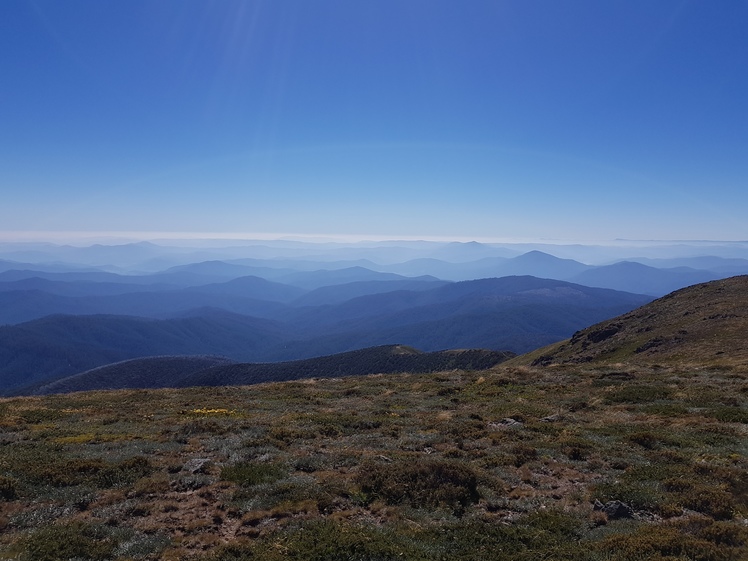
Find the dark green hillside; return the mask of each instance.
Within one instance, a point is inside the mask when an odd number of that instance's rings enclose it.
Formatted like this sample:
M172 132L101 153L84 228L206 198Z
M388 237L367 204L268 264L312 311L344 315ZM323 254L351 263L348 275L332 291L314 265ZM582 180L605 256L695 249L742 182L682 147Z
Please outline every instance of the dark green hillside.
M180 386L181 380L193 374L215 366L230 364L230 360L223 357L203 356L164 356L137 358L103 366L77 374L48 382L42 382L32 388L25 388L15 391L15 395L39 395L94 390L104 390L138 388L148 389Z
M516 360L541 364L561 363L612 362L623 362L639 364L673 364L748 365L748 276L737 276L731 278L700 284L679 290L626 314L597 324L578 332L569 340L538 351Z
M335 355L296 361L275 363L236 363L221 357L190 356L137 358L103 366L81 373L37 384L32 387L16 389L15 395L38 395L95 390L235 385L246 385L267 382L295 380L308 378L353 376L380 373L417 372L433 372L456 369L485 370L512 357L514 353L472 349L425 353L401 344L381 347L368 348Z
M340 354L290 362L255 364L236 364L218 365L186 377L179 385L186 386L248 385L256 383L295 380L307 378L357 376L380 373L435 372L457 369L472 370L486 370L514 356L514 353L479 349L455 350L425 353L410 347L399 345L391 345L363 349Z

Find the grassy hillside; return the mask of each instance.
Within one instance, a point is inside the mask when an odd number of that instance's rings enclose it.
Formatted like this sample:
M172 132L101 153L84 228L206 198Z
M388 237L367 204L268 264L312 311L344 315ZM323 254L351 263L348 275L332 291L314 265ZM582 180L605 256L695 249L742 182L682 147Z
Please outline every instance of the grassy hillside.
M748 502L748 372L590 368L554 369L512 369L499 367L487 374L458 371L433 375L396 375L321 380L245 387L99 392L0 401L0 506L0 558L40 559L416 559L609 559L746 559ZM595 511L595 500L609 509ZM626 503L617 513L616 500Z
M554 363L621 362L640 364L687 364L721 366L748 365L748 276L737 276L731 278L696 285L679 290L628 313L577 332L571 339L528 354L515 360L516 363L550 364Z
M93 392L0 400L0 558L33 561L72 559L236 561L247 560L446 560L740 561L748 556L748 364L740 358L745 338L738 337L743 316L738 305L746 296L745 278L683 291L618 320L618 331L587 346L642 328L651 313L652 327L681 328L674 318L704 315L711 329L684 328L691 338L674 344L666 362L637 360L649 349L631 353L632 362L593 360L498 366L483 372L460 369L428 374L396 374L314 379L254 386ZM729 300L733 317L708 319ZM716 339L722 355L713 356Z

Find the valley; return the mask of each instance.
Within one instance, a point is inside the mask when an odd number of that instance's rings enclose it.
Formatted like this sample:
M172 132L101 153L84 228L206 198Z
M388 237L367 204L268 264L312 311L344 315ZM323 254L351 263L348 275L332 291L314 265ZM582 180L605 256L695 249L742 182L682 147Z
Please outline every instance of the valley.
M643 559L738 561L748 556L748 361L745 333L748 304L748 276L737 276L687 287L657 298L527 275L464 281L384 279L302 288L251 277L191 287L154 289L154 304L159 291L242 298L250 286L263 295L268 314L254 318L219 306L199 307L164 318L92 314L54 315L1 328L6 368L36 358L20 378L4 372L5 387L24 395L0 398L0 558L42 561L62 559L206 561L370 559L636 561ZM447 350L426 350L401 343L379 343L377 332L400 338L416 327ZM314 356L290 361L251 361L252 357L274 357L293 340L292 354ZM101 285L99 296L144 294ZM456 346L460 333L478 345ZM313 354L324 348L347 349L334 354ZM288 325L298 329L289 341Z
M105 365L136 358L167 356L213 356L239 363L263 363L302 360L386 345L406 345L424 352L478 348L522 354L565 339L580 329L636 308L670 290L748 270L748 260L739 258L741 246L650 247L609 250L608 261L619 251L620 261L592 266L570 257L602 260L597 248L578 246L521 246L468 243L394 242L387 244L321 244L277 241L243 245L215 245L199 248L144 242L118 245L58 246L50 244L0 244L0 391L9 394ZM561 258L541 250L554 250Z

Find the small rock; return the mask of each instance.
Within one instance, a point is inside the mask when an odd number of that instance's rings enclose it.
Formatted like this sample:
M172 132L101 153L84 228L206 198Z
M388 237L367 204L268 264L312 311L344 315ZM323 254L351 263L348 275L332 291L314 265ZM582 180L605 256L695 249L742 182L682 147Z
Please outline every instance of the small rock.
M522 422L512 418L505 418L500 421L488 423L488 428L492 429L496 429L510 427L514 427L518 428L523 426Z
M604 504L597 500L595 500L593 504L593 509L597 511L602 511L607 515L609 519L631 518L635 515L633 509L627 504L617 500L608 502Z
M196 476L187 476L181 477L177 480L172 482L169 486L174 490L180 492L195 491L209 484L208 477L198 475Z
M209 466L212 460L205 458L195 458L187 461L183 466L183 470L195 474L201 473L204 474Z

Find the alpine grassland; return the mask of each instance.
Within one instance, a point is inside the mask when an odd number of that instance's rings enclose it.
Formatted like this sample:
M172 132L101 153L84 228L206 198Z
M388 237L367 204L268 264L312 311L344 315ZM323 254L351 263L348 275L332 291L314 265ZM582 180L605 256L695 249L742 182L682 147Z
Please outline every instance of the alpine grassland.
M303 559L522 560L526 559L613 560L740 560L748 556L748 367L695 368L569 364L544 366L497 366L490 370L317 379L250 386L93 392L3 399L0 408L0 558L28 561L71 559L109 560L192 559L197 561Z

